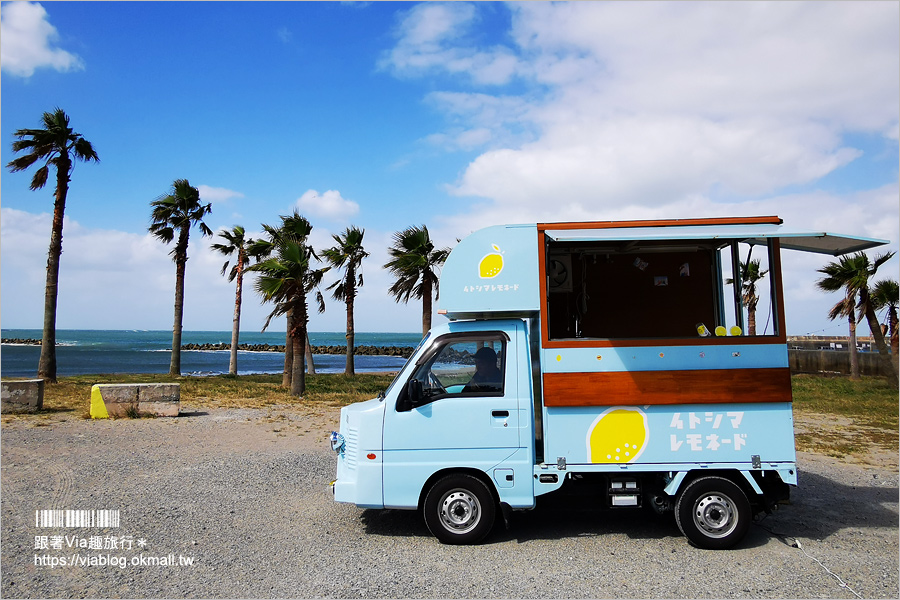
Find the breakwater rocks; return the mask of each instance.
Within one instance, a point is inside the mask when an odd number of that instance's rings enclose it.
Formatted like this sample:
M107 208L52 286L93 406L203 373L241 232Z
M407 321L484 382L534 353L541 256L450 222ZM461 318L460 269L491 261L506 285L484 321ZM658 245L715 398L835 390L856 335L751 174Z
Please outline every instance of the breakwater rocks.
M355 346L355 355L390 356L407 358L413 353L414 347L380 346L363 346ZM217 351L230 350L230 343L208 343L198 344L192 343L181 345L182 350ZM258 344L239 344L238 349L243 351L264 352L284 352L286 346L282 345ZM312 354L329 355L346 355L346 346L312 346Z
M43 342L39 339L13 338L3 338L0 343L4 344L27 345L31 345L40 346Z
M372 346L363 345L355 347L355 355L386 356L408 358L413 353L414 347L382 346ZM225 351L230 350L230 343L190 343L181 345L181 350L210 351ZM255 344L244 344L238 346L239 350L258 352L284 352L285 345ZM312 346L313 354L328 355L346 355L346 346ZM41 346L41 339L11 338L2 338L2 344L32 345Z

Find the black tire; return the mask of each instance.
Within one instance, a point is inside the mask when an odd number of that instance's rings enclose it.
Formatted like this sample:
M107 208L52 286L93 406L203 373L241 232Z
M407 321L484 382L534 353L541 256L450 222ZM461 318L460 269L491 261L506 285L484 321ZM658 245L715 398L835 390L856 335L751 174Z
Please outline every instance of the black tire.
M438 480L427 493L423 506L424 518L430 532L444 544L475 544L481 541L493 528L496 512L496 503L490 489L480 480L472 475L457 474L446 476Z
M709 476L699 478L690 483L680 495L675 507L675 516L679 529L696 546L706 549L726 549L734 546L741 541L748 531L752 518L750 503L742 489L732 481L722 477Z

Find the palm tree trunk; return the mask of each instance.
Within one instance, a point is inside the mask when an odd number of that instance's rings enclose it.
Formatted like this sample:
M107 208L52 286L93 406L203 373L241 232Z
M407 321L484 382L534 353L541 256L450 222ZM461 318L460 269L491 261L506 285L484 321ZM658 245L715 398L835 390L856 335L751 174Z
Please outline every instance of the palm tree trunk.
M890 341L891 352L895 370L900 371L900 343L900 333L898 325L900 325L896 308L890 308L889 313Z
M429 276L431 274L426 273L423 278L423 312L422 316L423 338L431 328L432 320L432 282Z
M184 283L185 265L183 261L179 259L176 264L176 283L174 313L173 332L171 358L169 371L169 375L176 376L180 376L181 372L180 367L180 358L182 334L184 292Z
M758 301L758 299L755 294L751 293L746 299L747 309L748 309L747 330L747 335L752 336L756 336L756 316Z
M290 393L294 396L301 397L305 390L305 375L303 366L304 364L304 344L302 334L297 333L292 339L292 350L293 362L291 368L291 376Z
M185 226L180 229L178 245L176 249L176 277L174 315L172 349L169 376L181 376L180 361L183 318L185 273L186 268L189 228Z
M352 287L348 292L346 302L346 311L347 315L346 330L346 355L345 374L350 375L355 375L354 357L355 349L354 302L355 291ZM347 279L350 280L349 274Z
M307 318L305 302L305 298L296 307L297 313L294 319L294 326L291 330L291 335L293 343L293 357L291 387L291 395L301 397L305 392L305 375L304 371L305 345L305 341L307 333Z
M294 326L293 321L293 310L288 310L286 314L286 319L287 323L286 330L285 355L284 368L283 372L282 387L291 389L294 350L291 332Z
M242 279L243 275L242 271L243 265L242 256L238 257L238 267L236 287L236 291L235 308L234 312L229 367L229 375L237 376L237 360L239 341L242 294Z
M898 386L898 374L887 347L881 327L874 309L871 302L867 301L865 315L880 356L881 361L894 385Z
M850 367L850 380L860 380L860 372L857 345L856 324L855 315L851 314L849 317L849 321Z
M55 196L54 210L48 254L45 292L44 315L41 350L38 367L38 377L53 384L57 382L56 335L56 320L58 300L58 283L60 259L61 255L65 204L67 199L69 165L67 161L62 161L57 167L57 186Z
M314 365L312 348L309 340L308 331L305 335L305 343L304 347L306 359L306 373L312 375L316 374L315 365Z

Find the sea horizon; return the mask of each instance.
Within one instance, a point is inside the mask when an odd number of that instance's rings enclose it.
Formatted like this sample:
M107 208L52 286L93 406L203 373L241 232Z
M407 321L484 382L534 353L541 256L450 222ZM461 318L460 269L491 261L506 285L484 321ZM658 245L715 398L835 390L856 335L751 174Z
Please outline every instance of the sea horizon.
M128 373L152 374L169 372L172 330L116 329L57 329L57 374L61 376ZM30 377L36 374L40 351L39 345L21 344L3 344L0 354L0 374L4 377ZM181 350L181 366L183 375L215 375L228 373L230 350ZM283 372L284 353L275 351L238 350L238 375L274 374ZM396 347L416 347L421 340L421 333L391 332L355 332L355 346ZM355 368L359 373L399 370L406 361L402 357L379 355L356 355ZM181 344L231 344L231 330L183 330ZM264 332L240 331L239 344L284 346L286 332L270 331ZM317 354L313 361L318 373L339 373L345 370L345 354ZM311 346L346 346L346 332L309 332ZM41 329L0 328L1 339L41 339Z

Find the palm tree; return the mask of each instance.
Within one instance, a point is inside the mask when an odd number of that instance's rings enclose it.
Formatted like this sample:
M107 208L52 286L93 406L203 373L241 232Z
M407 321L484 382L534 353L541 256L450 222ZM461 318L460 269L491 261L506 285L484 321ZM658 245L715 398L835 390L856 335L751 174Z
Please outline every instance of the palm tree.
M203 222L202 218L211 212L211 204L201 205L198 189L190 185L187 179L174 180L171 192L150 203L152 207L150 233L167 245L177 238L175 247L170 253L176 265L176 278L172 351L169 374L173 376L181 376L180 359L184 298L184 283L190 230L195 224L199 227L203 236L211 236L214 232Z
M299 216L296 211L292 216L281 216L282 222L280 227L262 224L263 231L267 234L267 239L256 240L250 247L250 253L259 261L269 257L276 249L277 245L290 237L298 241L305 240L312 230L311 224L304 218ZM292 384L293 354L293 346L291 332L293 328L293 311L289 308L285 314L286 322L284 361L282 387L290 389Z
M268 245L270 257L251 266L246 269L260 274L255 286L265 301L275 302L275 308L266 320L263 330L267 328L272 318L283 315L288 316L288 333L292 354L290 385L291 394L300 397L305 391L304 354L308 320L308 309L307 296L319 286L328 267L321 269L314 269L311 262L318 259L312 247L307 244L307 238L312 229L308 221L295 212L291 217L282 217L283 224L280 229L264 226L271 239L258 244L257 249ZM321 292L317 292L316 297L319 312L324 312L325 306Z
M428 232L427 226L417 227L413 226L395 233L393 244L388 250L391 260L383 266L397 279L389 288L389 293L399 302L407 303L410 297L423 300L422 324L423 336L430 330L432 317L432 301L439 296L438 277L436 272L446 260L450 252L448 248L436 250Z
M226 243L217 243L212 245L212 249L226 256L231 256L237 253L237 257L228 274L228 282L236 281L235 307L234 311L229 366L229 374L237 376L237 355L239 342L240 322L242 295L243 275L250 257L248 250L255 241L251 238L245 237L245 230L242 226L236 225L230 230L221 230L218 235ZM222 275L225 275L231 261L226 261L222 268Z
M759 260L751 260L748 254L747 261L740 263L740 279L742 283L742 304L747 307L748 315L748 335L752 336L756 336L756 311L759 299L757 292L757 283L769 272L766 270L761 270L761 265ZM729 278L726 282L726 284L734 285L734 280Z
M850 368L850 379L855 380L860 379L860 372L857 345L857 337L856 333L857 323L855 316L856 298L855 292L847 290L844 298L834 305L830 310L828 315L830 320L835 320L839 318L844 318L848 319L849 325L849 346Z
M258 263L271 255L275 248L276 244L283 234L282 229L266 224L262 224L263 230L267 236L267 239L256 240L251 245L249 251L256 259ZM293 361L292 343L290 334L292 326L292 316L290 312L285 313L286 321L286 332L282 386L283 388L291 388L291 376ZM286 217L282 216L283 222Z
M323 255L329 264L336 269L344 269L344 276L329 286L327 290L332 290L332 295L335 300L345 302L347 318L346 325L346 341L347 345L345 373L349 375L354 374L354 342L355 338L354 315L354 305L357 289L363 285L363 279L361 271L362 260L369 256L362 246L365 230L350 225L341 235L332 235L336 245L323 251Z
M874 276L878 268L893 257L895 252L880 254L871 263L868 256L860 251L853 255L840 257L839 262L832 262L817 271L826 275L816 283L820 289L831 292L845 289L846 296L842 303L850 303L854 297L858 300L855 306L856 316L850 308L850 323L860 322L864 317L868 323L881 359L895 386L898 380L897 373L891 360L885 340L875 312L875 304L871 299L868 285L870 278ZM855 344L851 340L851 355L856 352ZM859 377L857 371L854 377Z
M13 173L25 170L41 160L44 164L36 170L31 180L30 189L35 191L44 187L48 180L51 166L56 169L56 182L54 208L47 264L42 342L37 377L54 384L57 380L56 341L56 322L59 270L65 207L69 184L76 161L98 162L99 158L91 143L69 126L69 118L62 109L57 108L52 112L44 112L42 116L43 129L19 129L14 134L17 139L12 145L13 153L26 152L6 165Z
M900 340L898 334L898 302L900 302L900 291L897 280L881 280L874 285L871 291L871 298L876 310L887 309L887 315L889 327L890 339L890 347L894 368L898 370L898 358L900 358Z

